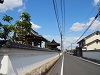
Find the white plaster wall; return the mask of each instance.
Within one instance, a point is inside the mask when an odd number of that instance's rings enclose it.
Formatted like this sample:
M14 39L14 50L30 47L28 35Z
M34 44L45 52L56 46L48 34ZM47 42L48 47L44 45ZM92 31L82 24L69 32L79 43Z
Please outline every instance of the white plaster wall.
M86 39L86 44L91 43L89 42L93 41L97 39L100 39L100 35L95 35Z
M98 45L96 42L92 44L88 46L87 45L87 50L91 50L100 49L100 42L98 42Z
M5 50L7 49L3 49L3 50L2 54L0 51L0 57L1 55L0 60L0 69L1 73L0 71L1 74L3 71L3 74L6 74L7 72L7 75L19 75L24 73L27 72L31 71L31 70L42 63L46 62L51 59L55 57L55 56L59 56L59 53L58 52L54 52L42 51L30 51L26 50L28 51L23 50L11 49L7 51ZM3 56L6 52L7 56ZM8 66L5 66L6 65ZM5 71L5 73L4 72Z
M100 61L100 52L83 52L83 57L89 58L93 59L98 60Z
M34 64L42 61L48 59L57 55L59 54L49 54L47 55L13 55L15 56L11 55L9 57L10 59L15 73L18 74L19 74L23 73L27 71L31 71L31 69L29 68L33 67L34 68L33 64L34 66ZM37 64L37 66L38 66L38 65Z

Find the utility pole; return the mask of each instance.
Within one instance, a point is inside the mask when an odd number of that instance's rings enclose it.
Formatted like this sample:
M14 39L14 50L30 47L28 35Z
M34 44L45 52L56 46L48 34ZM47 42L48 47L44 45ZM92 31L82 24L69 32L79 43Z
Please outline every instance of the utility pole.
M62 48L63 43L62 38L62 31L61 34L61 51L63 51Z
M71 51L72 49L72 42L71 44Z

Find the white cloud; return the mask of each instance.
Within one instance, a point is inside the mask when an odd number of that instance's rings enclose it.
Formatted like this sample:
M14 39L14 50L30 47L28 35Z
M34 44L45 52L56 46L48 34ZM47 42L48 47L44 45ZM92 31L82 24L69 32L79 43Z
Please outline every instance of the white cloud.
M85 24L77 22L75 23L74 23L70 29L70 30L75 31L79 31L83 30L83 29L85 25Z
M72 31L80 31L84 29L90 25L94 18L95 17L93 17L89 19L89 22L85 23L80 23L78 22L74 23L70 29ZM94 22L89 29L90 30L96 30L100 28L100 21L98 19L94 21Z
M32 22L31 21L32 27L32 29L36 30L37 29L41 28L41 26L37 25Z
M98 30L96 29L100 28L100 21L99 20L95 20L94 22L89 29L92 30ZM94 17L90 18L90 21L85 25L89 26L92 21L93 21Z
M12 10L17 7L24 5L23 4L22 0L5 0L3 4L0 4L0 12L6 12L8 10Z
M18 8L18 12L24 12L25 8L26 10L25 2L22 7L19 9Z
M94 5L97 5L99 1L100 0L94 0Z
M71 48L71 44L73 45L72 46L72 48L74 48L79 45L76 43L75 42L77 41L75 40L79 39L79 37L71 36L73 37L64 37L64 45L65 49L68 49L68 47ZM76 44L72 44L72 43L74 43Z

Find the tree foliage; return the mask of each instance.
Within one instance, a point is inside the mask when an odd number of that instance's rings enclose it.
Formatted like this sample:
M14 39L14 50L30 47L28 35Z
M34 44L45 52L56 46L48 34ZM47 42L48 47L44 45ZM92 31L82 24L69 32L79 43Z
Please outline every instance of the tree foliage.
M12 26L11 21L14 19L10 16L6 15L2 17L4 18L2 20L7 22L11 24Z
M23 12L21 15L22 20L28 22L30 22L31 19L29 18L31 17L30 14L26 13L28 12Z
M22 38L26 35L32 34L31 33L31 28L32 24L30 22L31 18L30 20L31 17L30 14L26 13L28 12L23 12L20 17L21 17L22 21L16 21L15 25L12 25L11 21L14 19L10 16L6 15L3 16L2 20L8 23L9 24L2 24L0 21L0 38L4 38L6 41L8 39L9 35L10 32L14 32L13 38L12 36L13 42L16 38L16 34L20 34L21 35L17 37L22 40L24 39Z
M31 19L29 18L31 17L30 14L26 13L28 12L23 12L20 17L21 20L20 21L16 21L16 25L18 32L17 31L18 38L16 38L23 41L24 36L27 35L31 34L31 28L32 24L30 22Z
M0 32L0 38L5 38L3 39L7 40L9 36L9 33L13 31L14 33L15 29L15 26L12 25L11 22L13 19L11 16L5 15L4 15L2 19L2 20L7 22L9 24L4 24L0 23L0 26L2 30L1 31L3 32Z

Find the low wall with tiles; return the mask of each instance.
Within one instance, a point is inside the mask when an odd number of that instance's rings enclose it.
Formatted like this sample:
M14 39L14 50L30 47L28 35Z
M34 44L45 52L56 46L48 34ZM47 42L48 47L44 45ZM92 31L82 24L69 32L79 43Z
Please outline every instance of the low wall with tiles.
M28 50L13 48L0 48L0 74L3 75L41 75L58 60L61 55L59 52L55 51L44 51L38 50L40 51L36 50Z

